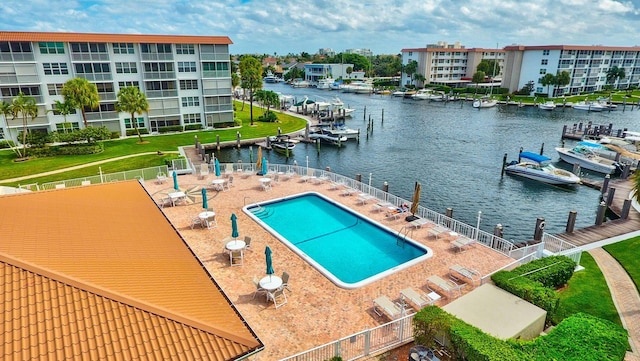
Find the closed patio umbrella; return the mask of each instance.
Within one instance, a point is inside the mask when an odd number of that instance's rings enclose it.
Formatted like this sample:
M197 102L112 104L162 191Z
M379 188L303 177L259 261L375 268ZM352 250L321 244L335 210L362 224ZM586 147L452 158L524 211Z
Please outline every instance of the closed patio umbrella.
M239 235L237 224L237 217L234 212L231 215L231 224L232 230L231 237L235 239L237 239Z
M215 176L218 177L221 175L220 166L219 160L216 157L214 161L214 166Z
M202 188L201 193L202 191L202 197L203 199L202 204L204 210L208 209L208 203L207 190L206 188Z
M417 213L420 198L421 190L421 184L417 182L416 181L414 191L410 212L414 215Z
M268 172L268 166L267 161L265 157L263 157L262 160L262 170L261 170L263 175L266 175Z
M259 146L258 148L256 162L256 171L260 171L262 164L262 148Z
M179 189L177 177L177 174L174 170L172 173L173 179L173 186L176 191L180 190Z
M272 252L269 246L266 246L265 250L266 268L266 274L270 276L275 273L272 264L272 256L271 258Z

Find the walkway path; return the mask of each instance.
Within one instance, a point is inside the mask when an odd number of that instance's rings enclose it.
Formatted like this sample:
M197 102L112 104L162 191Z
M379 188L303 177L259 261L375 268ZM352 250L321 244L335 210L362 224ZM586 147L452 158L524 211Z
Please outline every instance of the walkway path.
M122 156L93 162L74 166L41 173L7 179L0 180L0 183L18 182L19 181L45 176L62 173L87 167L106 163L123 159L146 155L150 155L157 154L157 152L147 152L143 153L139 153ZM177 151L163 151L163 154L172 153L180 153Z
M631 352L628 351L624 361L640 361L640 353L638 347L640 344L640 297L636 288L632 280L622 266L607 252L601 248L597 248L589 251L603 273L610 290L615 305L621 318L621 322L629 334L629 341L631 348Z

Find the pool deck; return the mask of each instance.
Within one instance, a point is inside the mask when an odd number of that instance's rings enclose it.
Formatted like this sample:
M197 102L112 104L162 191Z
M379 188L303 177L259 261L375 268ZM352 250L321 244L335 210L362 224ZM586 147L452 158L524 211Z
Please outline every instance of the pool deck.
M209 185L215 177L211 175L206 179L200 179L195 175L182 175L177 179L181 189L195 196L193 202L173 207L165 207L163 211L265 345L265 350L249 359L258 361L277 360L390 321L374 313L372 299L385 295L398 302L401 290L408 287L427 292L426 278L434 274L446 279L450 265L457 264L477 270L484 275L511 263L511 259L480 244L469 247L463 253L451 247L450 242L446 237L432 238L424 227L413 232L412 238L433 250L434 257L358 289L350 290L339 288L241 211L244 205L308 191L316 191L364 215L398 231L407 223L402 216L392 221L385 219L385 212L374 211L373 202L362 204L356 195L342 196L340 190L331 189L329 183L302 182L299 176L275 183L270 191L263 191L257 174L244 178L237 174L229 191L208 191L208 205L216 211L217 228L191 228L192 220L203 210L199 195L202 185ZM265 277L265 260L264 249L267 244L272 250L273 265L276 275L281 275L284 270L290 274L290 291L285 292L289 303L277 309L260 294L253 299L254 286L251 279ZM251 251L245 251L244 266L230 267L223 240L231 235L231 213L236 213L240 237L252 236ZM171 179L160 185L150 179L143 184L155 200L173 191ZM436 304L442 306L452 301L443 296ZM463 289L463 294L472 290L474 286L467 284Z

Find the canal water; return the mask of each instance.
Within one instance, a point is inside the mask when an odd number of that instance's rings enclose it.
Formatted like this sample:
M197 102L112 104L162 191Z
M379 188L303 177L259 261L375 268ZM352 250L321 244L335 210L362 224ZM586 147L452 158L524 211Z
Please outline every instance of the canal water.
M328 101L337 95L348 107L356 109L352 117L346 121L348 127L361 130L360 142L348 141L340 148L323 144L319 153L314 144L298 143L290 159L274 151L263 152L269 162L305 165L319 169L330 167L333 172L352 177L360 173L364 182L381 189L384 182L388 182L390 192L406 199L411 199L415 181L422 184L421 205L440 213L452 207L454 218L475 226L480 212L480 228L491 233L497 224L503 225L504 237L517 243L532 239L537 217L545 218L547 233L560 233L564 231L570 210L577 211L576 228L594 224L600 192L585 186L565 189L506 175L501 177L502 157L507 152L509 161L515 159L521 146L527 151L539 152L544 143L544 154L551 158L556 166L571 170L571 166L560 161L554 147L560 146L563 125L576 123L613 124L615 128L627 128L633 131L640 131L639 121L640 111L632 110L595 113L558 108L551 112L532 107L502 106L486 109L474 109L469 102L439 102L417 101L384 95L367 95L318 90L313 88L296 89L284 84L265 84L264 88L302 99L306 95L311 99ZM255 146L251 158L248 148L222 150L216 156L223 162L249 161L256 152ZM373 131L367 136L367 125L370 115L373 123ZM602 179L602 175L595 173L584 176Z

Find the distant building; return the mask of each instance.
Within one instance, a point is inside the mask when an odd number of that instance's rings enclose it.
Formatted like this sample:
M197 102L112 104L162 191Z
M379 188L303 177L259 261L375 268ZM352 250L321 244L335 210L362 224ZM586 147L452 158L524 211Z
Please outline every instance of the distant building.
M333 49L329 48L320 48L318 51L318 55L329 57L332 57L336 55L335 51Z
M354 64L304 64L305 80L309 82L313 86L317 85L319 79L327 78L340 79L364 79L364 72L353 72L350 74L346 73L348 68L353 68Z
M64 117L49 111L56 100L62 101L61 88L66 81L76 77L83 77L97 86L101 101L97 109L86 109L88 124L96 126L104 126L123 135L137 122L138 126L153 132L161 127L178 125L201 124L207 128L219 123L233 122L233 114L229 48L231 41L227 36L195 36L27 32L2 32L0 34L0 88L1 100L9 102L20 92L35 98L39 109L39 116L27 124L31 130L48 132L63 128ZM146 94L150 108L148 114L142 114L133 121L128 114L117 112L115 106L118 91L125 86L137 86ZM21 120L9 117L0 132L0 136L6 136L10 130L13 138L22 128ZM66 117L73 128L83 127L82 115L78 112Z
M428 44L423 48L406 48L401 50L403 66L408 64L413 60L417 61L418 65L417 73L422 74L425 78L425 82L420 82L412 81L403 71L401 84L405 86L414 84L419 87L423 87L425 83L438 84L456 87L471 83L472 78L478 65L481 61L486 59L497 60L499 68L495 80L499 79L502 72L504 56L504 50L500 49L466 48L459 42L451 44L441 41L436 44Z
M640 47L589 46L561 45L529 46L513 45L504 48L505 54L505 74L502 80L502 86L513 92L524 87L528 82L533 81L536 93L546 93L550 96L575 95L585 92L593 92L603 89L607 84L607 71L614 66L624 69L626 76L615 83L614 88L625 89L631 86L640 87ZM566 70L570 76L570 83L563 87L543 86L540 81L545 74L555 74Z
M346 49L345 52L347 54L356 54L361 55L367 57L372 57L373 55L372 51L369 49Z

